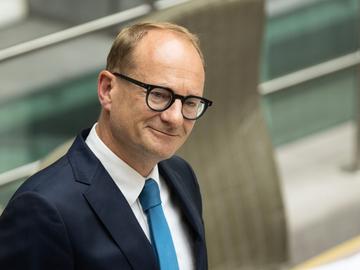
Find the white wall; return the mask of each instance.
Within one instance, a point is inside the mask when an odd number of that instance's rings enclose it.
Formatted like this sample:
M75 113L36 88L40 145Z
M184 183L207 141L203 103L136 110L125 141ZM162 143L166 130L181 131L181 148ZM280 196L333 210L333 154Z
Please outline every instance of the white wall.
M27 14L27 1L25 0L0 0L0 28L8 24L15 22L24 18Z

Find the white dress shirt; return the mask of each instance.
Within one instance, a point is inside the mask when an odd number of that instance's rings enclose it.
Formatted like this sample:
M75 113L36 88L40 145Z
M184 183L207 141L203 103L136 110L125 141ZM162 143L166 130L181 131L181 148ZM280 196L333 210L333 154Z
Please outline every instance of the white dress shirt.
M145 234L151 242L149 228L146 215L143 211L138 198L144 186L146 179L151 178L155 180L158 184L160 189L160 195L165 216L168 223L174 244L180 270L190 270L195 269L195 263L193 249L189 232L185 225L179 208L174 202L170 196L168 187L163 179L159 175L157 164L146 178L142 176L112 152L102 141L98 136L95 128L97 123L92 128L85 142L97 158L98 158L117 186L123 194Z

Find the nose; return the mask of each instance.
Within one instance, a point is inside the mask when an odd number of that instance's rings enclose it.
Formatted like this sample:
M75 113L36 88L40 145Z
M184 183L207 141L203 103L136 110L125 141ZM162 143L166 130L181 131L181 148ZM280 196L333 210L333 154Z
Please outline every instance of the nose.
M182 124L184 120L182 113L182 104L181 100L177 99L168 109L160 113L160 116L162 120L174 126L177 126L182 125Z

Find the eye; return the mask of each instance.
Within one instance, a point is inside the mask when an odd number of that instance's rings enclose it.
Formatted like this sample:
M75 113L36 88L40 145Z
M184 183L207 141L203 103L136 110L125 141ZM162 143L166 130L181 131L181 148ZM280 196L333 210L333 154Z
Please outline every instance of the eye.
M149 94L149 98L151 102L155 103L159 103L170 102L168 101L172 99L171 93L168 90L159 88L153 88Z
M185 104L186 106L191 107L196 107L197 105L195 102L191 101L186 101Z
M195 108L199 106L200 102L200 100L195 98L189 98L185 100L184 105L189 108Z
M155 98L167 99L169 95L168 94L163 92L164 91L159 91L155 89L151 92L151 96Z

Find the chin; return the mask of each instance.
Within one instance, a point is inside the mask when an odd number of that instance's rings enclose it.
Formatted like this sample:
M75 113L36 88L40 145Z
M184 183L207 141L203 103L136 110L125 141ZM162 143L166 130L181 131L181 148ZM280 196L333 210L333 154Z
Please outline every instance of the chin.
M163 160L167 159L171 157L175 154L176 151L173 149L171 149L164 151L164 149L159 149L155 150L157 149L152 149L152 151L151 152L154 157L160 161Z
M158 140L158 141L151 138L151 140L148 140L146 144L144 144L145 147L148 153L163 159L166 159L172 156L177 150L179 148L177 142L175 145L174 142L167 142L163 140Z
M163 160L168 159L173 156L175 152L171 151L172 152L162 153L158 153L158 156L160 160Z

